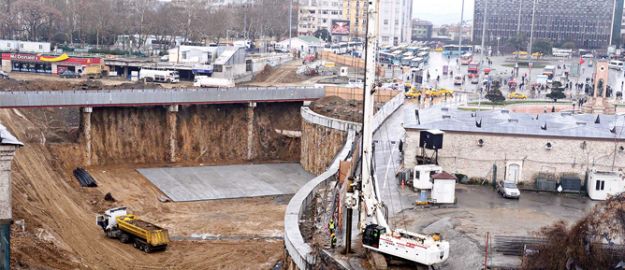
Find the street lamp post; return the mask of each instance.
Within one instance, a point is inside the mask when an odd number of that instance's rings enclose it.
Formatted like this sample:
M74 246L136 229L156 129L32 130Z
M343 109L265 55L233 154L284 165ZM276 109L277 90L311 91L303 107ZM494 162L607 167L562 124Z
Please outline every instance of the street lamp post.
M462 55L462 39L463 29L464 11L464 0L462 0L461 17L459 28L459 55Z
M528 66L529 70L527 79L529 83L530 81L531 83L531 78L532 58L532 50L533 42L534 26L535 20L536 4L537 0L533 1L531 24L530 35L530 39L528 47L528 55L529 59Z

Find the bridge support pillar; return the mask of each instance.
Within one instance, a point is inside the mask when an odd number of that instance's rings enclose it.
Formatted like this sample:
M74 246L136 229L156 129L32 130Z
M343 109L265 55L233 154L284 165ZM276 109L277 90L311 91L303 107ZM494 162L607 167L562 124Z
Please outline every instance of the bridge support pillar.
M247 160L251 160L254 159L254 110L257 105L255 102L252 102L248 104L247 111L247 129L248 133L247 142L247 150L248 148L247 156Z
M11 164L17 148L21 143L12 145L10 144L0 144L0 270L10 270L10 228L12 220L11 185Z
M169 162L175 162L176 160L177 134L177 113L179 110L179 105L168 105L167 117L166 121L167 121L169 145Z
M92 149L91 126L91 116L93 109L92 107L84 107L80 110L82 111L81 115L81 119L82 137L84 141L85 147L84 157L85 165L87 166L91 165L92 161Z

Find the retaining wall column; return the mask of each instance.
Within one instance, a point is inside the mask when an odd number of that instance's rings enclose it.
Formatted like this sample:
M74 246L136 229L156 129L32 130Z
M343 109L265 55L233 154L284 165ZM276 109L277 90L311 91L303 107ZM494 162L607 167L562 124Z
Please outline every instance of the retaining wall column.
M247 111L247 128L248 132L247 145L248 152L247 153L247 160L251 160L254 159L254 108L258 105L254 102L252 102L248 104Z
M177 113L179 110L179 105L168 105L167 120L166 118L167 123L169 140L169 162L175 162L176 160L177 134Z
M10 270L10 228L12 220L12 214L11 177L11 164L16 150L19 145L12 145L2 144L0 147L0 270Z
M82 136L84 140L85 145L84 160L87 166L91 165L92 159L92 150L91 127L91 117L93 109L92 107L83 107L82 110L81 124L82 130Z

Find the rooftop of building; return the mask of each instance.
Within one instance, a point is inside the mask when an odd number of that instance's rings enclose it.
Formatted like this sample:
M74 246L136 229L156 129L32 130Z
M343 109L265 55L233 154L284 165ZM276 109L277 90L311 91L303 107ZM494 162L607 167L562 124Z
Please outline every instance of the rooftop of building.
M443 108L438 108L420 112L420 123L417 123L416 114L410 114L406 116L404 127L407 129L420 130L439 129L443 131L456 132L527 136L552 137L597 139L625 139L625 115L573 114L569 112L551 113L544 113L535 115L511 112L507 110L497 110L474 112Z

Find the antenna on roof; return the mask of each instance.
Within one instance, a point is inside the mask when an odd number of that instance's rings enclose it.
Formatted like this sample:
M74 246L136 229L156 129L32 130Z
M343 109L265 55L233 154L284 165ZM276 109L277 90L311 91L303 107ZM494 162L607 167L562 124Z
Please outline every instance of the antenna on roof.
M595 124L600 124L601 120L600 122L600 115L597 115L597 117L595 121Z
M542 127L541 125L541 129L543 130L547 130L547 124L546 121Z
M610 132L614 134L616 133L616 125L610 129Z
M476 126L477 128L481 128L482 126L482 120L481 118L479 122L478 123L476 119Z

